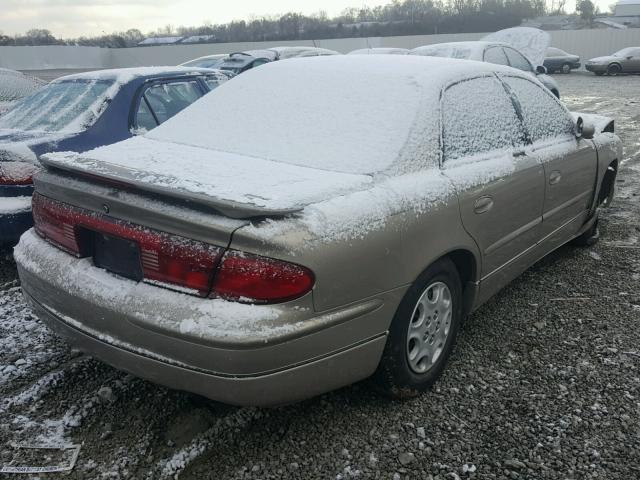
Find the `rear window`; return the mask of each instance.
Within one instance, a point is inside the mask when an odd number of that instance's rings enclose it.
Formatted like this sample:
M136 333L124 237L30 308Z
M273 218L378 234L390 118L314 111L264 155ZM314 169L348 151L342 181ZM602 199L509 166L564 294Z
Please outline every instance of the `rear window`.
M115 84L114 80L71 80L51 83L15 104L13 108L0 118L0 128L52 132L78 132L84 130L93 124L102 113L115 90L109 91Z
M423 47L411 53L411 54L446 58L467 59L471 57L472 51L470 48L461 46L443 45L433 45L435 46Z

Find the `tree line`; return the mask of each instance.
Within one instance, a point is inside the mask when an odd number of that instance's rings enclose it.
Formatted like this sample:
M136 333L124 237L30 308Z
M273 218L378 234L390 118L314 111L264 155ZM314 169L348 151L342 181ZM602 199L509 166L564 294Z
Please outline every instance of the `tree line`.
M493 31L518 25L525 19L548 13L545 0L395 0L383 6L345 9L339 16L329 18L325 12L309 15L297 13L287 13L283 15L258 17L221 24L210 23L195 27L174 27L169 25L145 35L139 29L132 29L122 32L69 39L56 38L48 29L31 29L23 35L9 36L0 34L0 45L77 45L122 48L135 46L147 36L207 36L207 42L216 43L320 39L331 38L389 36Z

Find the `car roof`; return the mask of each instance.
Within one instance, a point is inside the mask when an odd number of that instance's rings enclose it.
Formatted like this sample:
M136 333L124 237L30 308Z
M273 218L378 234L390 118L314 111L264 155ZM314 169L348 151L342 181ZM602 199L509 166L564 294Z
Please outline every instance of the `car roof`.
M69 75L58 78L55 82L81 80L115 80L119 83L126 83L135 79L141 78L145 79L160 78L168 76L174 76L197 75L216 72L216 70L196 67L166 66L160 67L148 67L126 68L98 70Z

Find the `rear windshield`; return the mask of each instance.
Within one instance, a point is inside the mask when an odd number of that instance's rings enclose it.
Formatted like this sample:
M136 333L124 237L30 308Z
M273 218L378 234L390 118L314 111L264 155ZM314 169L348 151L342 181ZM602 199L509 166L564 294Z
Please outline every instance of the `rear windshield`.
M38 91L16 103L11 109L0 118L0 128L13 129L27 131L60 132L81 132L93 124L104 110L109 98L110 88L115 84L114 80L70 80L51 83Z
M568 54L562 50L560 49L551 47L547 49L546 55L550 57L553 56L567 56Z

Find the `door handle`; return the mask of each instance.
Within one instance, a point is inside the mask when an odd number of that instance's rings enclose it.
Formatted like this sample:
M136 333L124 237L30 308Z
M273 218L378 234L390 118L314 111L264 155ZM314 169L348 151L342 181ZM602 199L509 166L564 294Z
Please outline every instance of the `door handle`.
M560 171L556 170L550 173L549 178L549 183L550 185L554 185L560 182L562 176Z
M476 214L480 214L488 212L492 208L494 203L492 197L488 196L484 196L477 199L474 204L474 211Z

